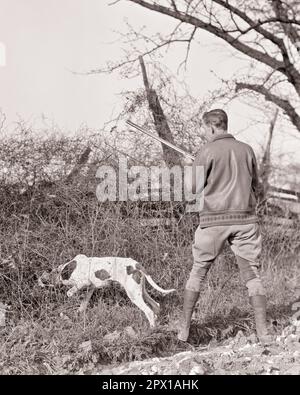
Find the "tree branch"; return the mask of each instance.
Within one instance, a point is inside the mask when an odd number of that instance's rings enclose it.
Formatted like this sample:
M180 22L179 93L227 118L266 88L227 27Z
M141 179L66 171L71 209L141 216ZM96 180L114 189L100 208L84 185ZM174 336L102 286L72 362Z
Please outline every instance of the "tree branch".
M185 59L181 63L178 68L179 70L180 68L183 64L186 70L186 67L189 55L191 44L197 29L197 27L195 27L192 32L190 38L188 39L188 43L186 53Z
M178 10L176 4L174 0L171 0L172 5L175 11L178 12Z
M147 9L167 15L178 20L209 32L225 41L234 48L240 52L260 62L285 75L294 88L299 97L300 95L300 74L291 61L289 57L288 51L283 40L262 27L260 21L257 23L242 11L231 5L228 0L211 0L215 3L232 12L246 22L250 27L277 46L280 49L283 61L277 60L276 55L272 56L267 53L256 49L246 44L230 34L228 30L225 30L222 26L218 27L210 22L206 22L198 18L184 12L176 11L168 7L157 4L156 2L150 3L144 0L128 0L134 3L142 6ZM278 19L285 20L288 16L277 15L277 23Z
M238 82L236 85L236 91L244 90L244 89L256 92L263 95L267 101L272 102L282 109L289 117L294 126L300 131L300 117L294 108L289 101L281 98L273 94L265 87L257 84L253 84Z
M289 20L287 7L286 9L286 6L285 8L281 0L271 0L273 9L277 18L281 21L282 29L283 27L284 32L294 45L296 43L300 40L300 36L298 31L294 27L292 23L286 24L288 23L283 23L282 20Z
M264 22L258 22L258 23L252 20L249 16L239 9L230 4L229 5L229 1L217 0L211 0L214 2L220 5L224 8L230 11L239 17L247 23L250 27L250 29L246 29L246 31L242 33L244 34L251 30L252 29L256 31L279 47L280 49L284 48L284 45L283 40L280 39L270 32L262 27L262 24L266 23Z
M243 43L232 36L222 29L212 25L197 18L191 15L187 14L177 11L177 12L167 7L160 5L156 3L149 3L143 0L127 0L129 1L142 6L150 10L164 14L181 21L207 31L222 39L239 51L274 69L285 73L285 65L283 62L276 59L267 54L257 50Z

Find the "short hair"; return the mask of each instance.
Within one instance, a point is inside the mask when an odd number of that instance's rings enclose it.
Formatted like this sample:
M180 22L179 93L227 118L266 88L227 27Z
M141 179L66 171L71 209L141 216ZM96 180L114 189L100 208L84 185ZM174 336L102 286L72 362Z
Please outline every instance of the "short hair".
M221 109L215 109L204 113L203 118L202 116L203 122L207 125L209 125L214 126L219 129L227 130L228 126L228 117L225 111Z

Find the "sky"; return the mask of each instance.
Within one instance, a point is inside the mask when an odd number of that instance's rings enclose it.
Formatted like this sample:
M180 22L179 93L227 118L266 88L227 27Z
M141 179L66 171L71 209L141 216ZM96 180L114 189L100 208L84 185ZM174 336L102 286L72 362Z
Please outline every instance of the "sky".
M126 31L125 20L137 28L144 25L152 32L169 30L175 24L172 20L161 15L155 14L125 0L113 5L108 5L113 0L0 0L0 108L6 114L8 124L12 125L20 117L28 121L40 122L41 116L58 124L65 133L73 132L83 124L91 128L99 128L121 111L121 103L119 93L123 90L142 88L142 78L124 79L118 73L108 74L82 75L78 74L103 66L108 61L122 59L124 47L117 40L116 31ZM244 64L242 59L232 62L229 48L205 32L199 36L200 46L191 50L187 71L181 76L190 88L192 94L200 101L210 89L216 88L220 82L216 76L226 78ZM257 144L265 141L267 128L263 125L261 130L240 132L248 126L249 120L243 114L243 105L236 103L229 110L231 132L236 133L247 142ZM175 72L185 53L182 46L176 46L161 61ZM283 141L279 139L275 146L275 150L300 148L300 140ZM5 64L2 63L5 47ZM281 144L288 144L287 148Z
M118 74L77 75L71 71L81 73L103 66L107 61L121 59L123 54L119 43L112 44L118 37L114 31L124 31L124 19L135 25L150 25L153 31L160 31L173 25L173 22L160 15L154 15L149 24L149 13L140 7L125 1L110 7L109 2L104 0L50 0L0 0L1 9L0 24L0 42L6 46L6 66L0 68L0 105L11 121L18 114L26 119L42 114L53 119L66 129L75 129L82 123L86 123L91 127L99 127L110 118L118 100L118 93L124 90L142 86L142 79L122 80ZM197 83L192 82L194 87L199 86L199 91L205 93L214 78L210 70L215 57L205 47L200 63L197 59L192 62L189 74L185 77L187 83L196 76ZM176 50L164 61L177 67L182 59L183 51L179 48L179 54Z

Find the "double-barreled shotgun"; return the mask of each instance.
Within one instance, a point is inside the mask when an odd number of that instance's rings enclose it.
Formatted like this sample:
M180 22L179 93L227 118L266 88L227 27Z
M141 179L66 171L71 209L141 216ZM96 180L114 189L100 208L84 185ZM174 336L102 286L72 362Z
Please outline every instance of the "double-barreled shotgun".
M193 160L195 160L195 158L194 156L178 147L164 139L158 136L153 134L147 130L140 126L136 124L129 120L127 120L126 123L131 126L135 128L145 134L154 139L171 148L187 157Z

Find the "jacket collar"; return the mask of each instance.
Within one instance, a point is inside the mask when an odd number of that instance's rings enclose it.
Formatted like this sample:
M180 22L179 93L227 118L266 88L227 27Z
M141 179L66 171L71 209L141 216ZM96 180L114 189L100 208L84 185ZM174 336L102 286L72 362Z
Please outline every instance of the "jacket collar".
M233 138L234 140L234 136L231 134L227 133L224 133L217 135L210 141L213 142L220 139L229 138Z

